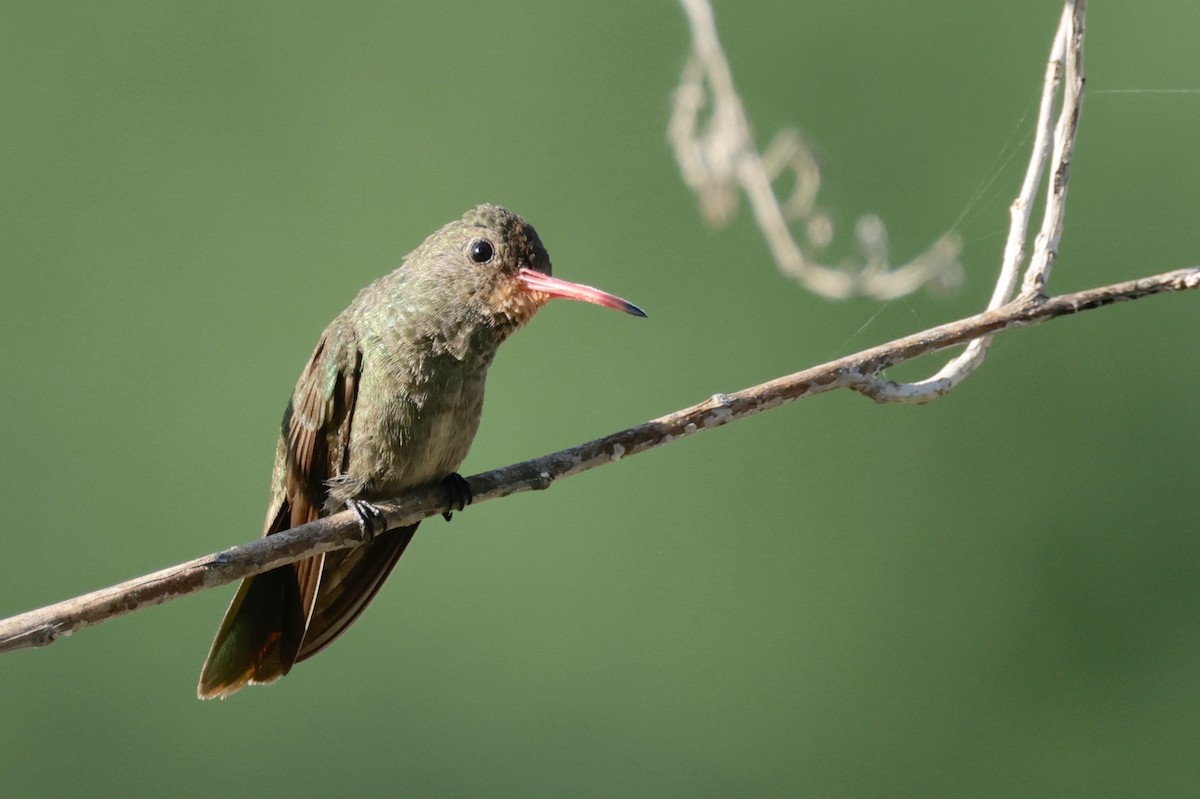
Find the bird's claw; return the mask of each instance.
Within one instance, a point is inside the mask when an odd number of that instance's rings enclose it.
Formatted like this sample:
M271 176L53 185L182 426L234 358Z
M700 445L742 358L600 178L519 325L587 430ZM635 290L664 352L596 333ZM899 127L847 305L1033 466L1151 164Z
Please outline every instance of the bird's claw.
M385 532L387 528L386 518L380 509L367 501L355 499L349 499L346 507L354 513L365 543L369 544L373 542L377 534Z
M452 473L441 481L448 494L448 510L442 514L446 521L450 521L454 510L461 511L474 500L470 485L467 480L457 473Z

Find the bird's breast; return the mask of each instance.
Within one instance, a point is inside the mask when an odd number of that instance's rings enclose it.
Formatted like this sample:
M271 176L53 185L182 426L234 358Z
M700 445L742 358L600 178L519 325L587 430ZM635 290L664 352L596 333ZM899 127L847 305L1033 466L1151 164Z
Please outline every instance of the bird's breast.
M472 360L463 361L445 354L426 358L418 364L404 363L385 357L373 365L369 356L365 357L358 398L352 423L349 475L362 488L358 496L369 499L386 499L408 488L436 481L457 470L466 456L477 431L482 410L487 364Z

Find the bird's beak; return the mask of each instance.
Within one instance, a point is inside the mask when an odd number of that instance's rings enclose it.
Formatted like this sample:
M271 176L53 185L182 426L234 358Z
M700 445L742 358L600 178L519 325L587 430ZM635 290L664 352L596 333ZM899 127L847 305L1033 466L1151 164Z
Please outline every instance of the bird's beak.
M637 306L616 296L591 287L562 280L528 268L521 268L516 276L526 290L543 294L550 298L561 298L588 302L643 318L647 315Z

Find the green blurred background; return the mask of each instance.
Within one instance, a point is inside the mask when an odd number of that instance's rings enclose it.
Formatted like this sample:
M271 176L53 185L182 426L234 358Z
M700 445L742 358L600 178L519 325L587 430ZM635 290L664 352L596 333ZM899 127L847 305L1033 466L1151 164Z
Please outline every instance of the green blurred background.
M538 225L559 275L610 289L646 307L646 322L575 304L553 304L500 351L467 474L528 458L981 309L991 288L1058 9L1052 2L721 2L719 27L761 145L781 126L798 125L826 165L822 203L846 229L861 212L882 214L901 258L953 227L965 238L966 285L954 296L829 303L780 277L744 208L727 231L704 227L663 134L688 35L674 3L7 3L0 7L0 370L3 394L0 475L8 534L0 571L0 614L19 612L247 540L260 531L276 428L287 396L321 329L357 292L438 226L479 201L506 203ZM1194 795L1200 783L1200 544L1197 529L1200 295L1155 298L1001 336L985 368L948 397L924 407L876 406L847 391L795 405L521 496L427 523L380 598L344 640L279 683L212 704L193 698L198 669L233 588L210 591L0 661L0 791L9 796L264 796L393 791L418 796L597 796ZM1096 4L1089 15L1089 86L1055 291L1073 290L1189 265L1200 259L1200 94L1115 93L1113 89L1200 89L1200 4ZM929 360L894 375L913 378L937 365Z

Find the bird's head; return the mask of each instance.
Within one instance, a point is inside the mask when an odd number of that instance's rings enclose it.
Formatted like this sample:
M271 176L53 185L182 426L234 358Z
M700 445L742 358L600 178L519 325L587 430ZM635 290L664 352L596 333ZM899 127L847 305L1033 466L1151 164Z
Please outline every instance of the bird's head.
M502 207L487 204L478 206L433 234L406 259L405 268L420 273L407 275L422 295L433 298L438 307L432 309L444 319L495 330L505 335L525 323L550 299L559 298L589 302L637 316L646 316L640 308L618 297L591 287L553 277L549 256L534 228L520 216Z

